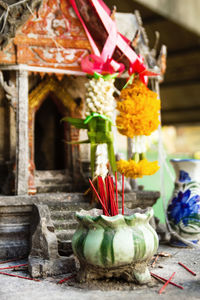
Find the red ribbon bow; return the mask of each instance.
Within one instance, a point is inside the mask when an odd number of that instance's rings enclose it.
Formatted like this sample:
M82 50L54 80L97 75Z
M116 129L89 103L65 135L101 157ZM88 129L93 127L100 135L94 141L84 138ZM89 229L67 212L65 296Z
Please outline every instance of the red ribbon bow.
M114 68L113 64L113 60L111 58L107 58L107 60L105 60L100 56L94 55L96 54L91 54L82 59L81 63L81 67L83 71L87 73L93 75L95 71L96 72L103 75L106 74L112 74L116 72L116 71L120 73L124 71L125 68L123 64L117 64L117 68Z
M148 76L156 76L160 74L147 70L146 65L145 67L144 63L141 63L141 60L144 61L144 58L140 55L139 54L140 62L139 60L135 60L130 66L128 71L130 76L133 74L138 74L140 80L146 85L147 85L148 81Z
M91 74L93 74L95 71L99 73L106 73L123 72L125 68L123 65L111 58L117 46L127 58L132 63L139 59L138 57L131 47L130 47L127 39L119 33L118 34L115 22L111 19L110 15L110 11L102 0L88 0L95 9L106 30L108 34L108 37L101 53L100 52L92 37L85 24L80 14L76 4L76 0L70 0L72 6L84 28L87 35L92 48L94 54L89 55L89 57L83 58L81 65L84 72Z

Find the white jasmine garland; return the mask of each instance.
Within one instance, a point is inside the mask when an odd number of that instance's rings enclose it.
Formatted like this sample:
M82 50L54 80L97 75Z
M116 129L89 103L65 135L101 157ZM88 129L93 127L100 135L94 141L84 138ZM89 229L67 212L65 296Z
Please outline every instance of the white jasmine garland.
M105 81L102 77L97 79L93 78L89 80L89 82L85 84L87 89L86 94L86 114L94 112L100 113L105 115L109 117L111 117L111 113L114 111L115 107L115 101L113 96L114 88L114 79L106 80Z
M149 136L141 135L142 136L137 136L133 137L132 142L132 153L140 153L138 154L145 153L147 151L150 145L150 138Z
M106 116L112 120L113 113L115 109L115 100L113 94L115 90L114 83L114 79L106 80L100 77L99 79L94 78L90 79L88 83L85 85L87 90L86 93L86 111L85 113L86 117L95 112ZM107 163L108 159L107 150L107 144L98 144L96 152L96 163L95 176L100 176L104 177L108 174Z

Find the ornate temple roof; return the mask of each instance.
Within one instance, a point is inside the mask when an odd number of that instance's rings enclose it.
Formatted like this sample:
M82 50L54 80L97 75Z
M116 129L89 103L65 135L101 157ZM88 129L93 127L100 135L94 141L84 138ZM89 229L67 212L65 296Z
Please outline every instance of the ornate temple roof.
M19 23L17 14L13 17L12 22L16 23L15 29L4 27L4 33L7 29L7 40L9 39L15 34L14 38L8 44L0 53L0 64L25 64L31 66L66 69L73 71L80 71L79 61L86 55L87 55L91 48L82 26L76 16L68 1L64 0L44 0L37 12L39 1L23 1L24 3L20 4L21 1L15 3L16 12L22 10L21 15L25 16ZM5 41L1 46L5 45ZM8 15L10 19L12 16ZM14 33L17 28L16 34Z

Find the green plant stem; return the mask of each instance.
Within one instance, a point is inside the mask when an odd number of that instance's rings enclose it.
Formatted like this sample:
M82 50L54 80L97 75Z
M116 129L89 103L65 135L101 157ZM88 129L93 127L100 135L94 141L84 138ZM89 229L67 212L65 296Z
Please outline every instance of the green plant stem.
M132 160L136 161L134 162L137 163L141 160L140 159L139 153L135 152L132 157Z

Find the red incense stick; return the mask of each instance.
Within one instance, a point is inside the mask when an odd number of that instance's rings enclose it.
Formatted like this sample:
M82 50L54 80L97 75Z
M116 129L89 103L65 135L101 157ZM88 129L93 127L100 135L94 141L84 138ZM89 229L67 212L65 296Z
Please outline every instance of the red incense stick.
M24 277L19 275L9 274L11 273L0 272L0 274L14 277L25 279L36 281L40 281L40 280L28 277Z
M100 177L101 181L102 188L104 200L105 206L108 212L108 206L106 194L105 188L105 184L102 178L103 177Z
M151 272L151 276L155 278L166 282L168 280L158 275ZM177 288L184 289L184 287L175 283L171 281L168 283L177 287Z
M102 177L98 176L98 181L100 196L101 197L103 204L104 202L105 208L106 206L106 202L104 190L104 186L103 182ZM104 208L103 210L104 214L107 215L106 211L105 210Z
M111 199L111 188L110 184L109 175L105 178L107 179L108 193L108 201L110 210L110 214L112 217L113 213L113 207Z
M110 200L112 212L112 216L116 215L116 208L114 196L114 186L111 176L108 176L109 190Z
M105 206L108 212L109 212L108 200L107 196L107 192L105 180L103 182L102 176L101 178L102 184L104 197L105 201Z
M109 217L109 214L106 208L99 195L98 194L98 193L95 188L91 180L89 178L89 181L96 195L102 206L108 215Z
M15 258L4 261L0 261L0 264L5 264L11 262L20 260L25 259L27 259L27 257L18 257L20 258Z
M169 283L170 283L171 279L174 277L175 273L175 271L165 283L159 291L159 294L161 294Z
M191 270L183 264L180 262L177 263L182 266L184 268L194 276L196 276L196 273Z
M61 284L75 277L77 275L75 274L72 275L61 280L57 282L57 284Z
M113 198L115 209L115 214L116 216L119 212L118 213L118 209L117 198L115 201L115 194L114 189L115 191L114 185L114 181L112 177L111 176L112 188Z
M28 264L23 264L19 265L11 266L0 268L0 270L8 269L12 269L24 266L28 266Z
M109 195L109 188L108 179L106 176L105 180L106 190L107 204L108 211L110 212L110 208Z
M117 182L117 172L115 172L115 181L116 195L116 204L118 213L119 213L118 208L118 195Z
M124 174L122 174L122 215L124 215Z

